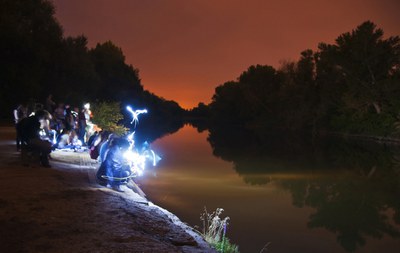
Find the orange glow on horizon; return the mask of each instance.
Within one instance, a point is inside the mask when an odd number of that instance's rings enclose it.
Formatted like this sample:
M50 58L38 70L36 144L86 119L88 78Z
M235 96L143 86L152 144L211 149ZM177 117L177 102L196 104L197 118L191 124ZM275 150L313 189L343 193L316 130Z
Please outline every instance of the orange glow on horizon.
M161 82L159 82L163 84L162 86L158 86L155 84L144 83L144 88L149 90L149 91L166 100L172 100L178 102L181 107L185 109L191 109L197 106L201 102L208 105L211 101L211 95L208 97L204 90L201 93L201 89L195 89L190 87L197 87L193 84L187 84L187 87L184 87L184 85L177 85L176 83L172 84L168 84ZM212 94L215 90L210 90L209 93Z
M148 1L126 0L111 1L107 0L53 0L56 8L56 17L63 27L65 36L75 36L83 34L88 38L89 47L110 40L122 49L126 57L126 62L138 69L144 88L167 100L174 100L187 109L197 106L199 102L209 103L216 87L225 82L234 80L251 65L261 64L279 67L281 60L297 60L304 49L316 49L319 42L332 43L342 33L349 32L366 20L370 20L385 31L385 37L400 35L400 16L397 12L400 8L400 0L339 0L335 1L313 0L298 1L294 0L251 0L247 1L229 0L210 1L204 0L190 0Z

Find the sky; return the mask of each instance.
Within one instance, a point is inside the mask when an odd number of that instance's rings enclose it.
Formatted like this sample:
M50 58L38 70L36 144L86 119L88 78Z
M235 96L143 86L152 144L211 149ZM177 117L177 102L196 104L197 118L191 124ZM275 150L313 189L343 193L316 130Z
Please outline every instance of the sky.
M282 62L298 60L301 52L306 49L316 50L319 42L333 43L340 34L351 31L363 22L369 20L385 31L384 38L400 35L400 0L226 0L53 0L56 8L56 16L63 28L65 36L86 35L90 48L109 40L122 49L127 63L139 70L139 76L145 89L161 97L178 102L183 108L190 109L202 102L208 104L211 100L216 87L228 81L235 80L251 65L270 65L278 69Z

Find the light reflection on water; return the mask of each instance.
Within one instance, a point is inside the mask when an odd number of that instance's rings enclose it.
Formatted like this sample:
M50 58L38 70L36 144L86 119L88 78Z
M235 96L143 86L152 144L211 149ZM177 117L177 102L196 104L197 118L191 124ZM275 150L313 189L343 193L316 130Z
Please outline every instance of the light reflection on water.
M383 188L381 184L365 182L367 180L381 180L379 173L376 178L362 180L350 170L315 170L311 164L309 169L304 169L285 171L272 169L261 171L250 168L248 174L243 173L243 168L234 167L253 162L243 163L246 158L240 157L241 163L227 162L214 156L212 148L207 140L209 133L205 131L200 133L190 126L186 126L174 134L167 136L152 143L152 147L163 159L156 168L149 171L139 182L150 200L174 213L183 221L192 226L201 225L200 216L205 206L210 213L218 207L224 208L223 218L228 215L231 219L228 229L228 237L239 246L241 252L259 252L269 241L268 252L347 252L353 247L357 247L356 252L397 252L400 245L399 237L393 240L383 226L384 222L372 220L374 214L362 216L368 211L364 208L381 201L380 196L371 196L374 192L385 191L379 189L373 191L365 187L374 187ZM347 222L351 226L360 226L360 230L337 231L347 226ZM365 231L369 230L373 234L382 235L382 239L375 239ZM393 210L387 210L388 218L393 217ZM280 167L279 162L273 161L269 165ZM359 235L366 240L365 244L357 239ZM395 228L399 230L399 225L389 221ZM347 197L337 196L341 194L350 195ZM351 211L361 207L356 213ZM372 225L366 227L359 223ZM241 176L236 171L242 171ZM344 239L339 238L344 234ZM345 240L356 240L350 242ZM348 213L348 217L343 217Z

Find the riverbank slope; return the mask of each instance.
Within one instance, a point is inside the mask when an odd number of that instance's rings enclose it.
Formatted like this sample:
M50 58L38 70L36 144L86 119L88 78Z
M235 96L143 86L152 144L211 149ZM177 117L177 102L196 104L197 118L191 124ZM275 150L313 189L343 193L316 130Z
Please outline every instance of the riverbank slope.
M5 252L215 252L194 230L181 222L176 216L146 200L127 188L121 193L97 185L94 179L94 175L97 164L85 153L58 151L52 153L51 168L40 167L34 160L27 165L23 165L19 154L16 150L13 139L15 133L13 128L1 126L0 131L0 212L0 248Z

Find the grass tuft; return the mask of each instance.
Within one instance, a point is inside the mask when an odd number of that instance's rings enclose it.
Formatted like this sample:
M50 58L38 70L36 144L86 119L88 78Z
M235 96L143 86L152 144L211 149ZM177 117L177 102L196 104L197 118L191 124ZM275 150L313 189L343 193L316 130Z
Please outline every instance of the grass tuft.
M217 208L215 212L210 213L209 214L205 206L203 213L199 216L203 224L202 235L209 244L215 248L218 252L225 253L239 253L238 246L231 243L229 239L226 236L227 227L229 223L227 222L231 219L228 217L223 218L225 219L221 219L220 216L225 209Z

